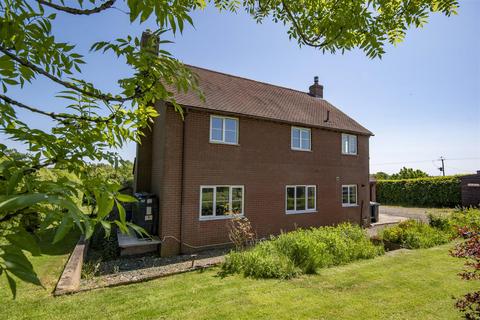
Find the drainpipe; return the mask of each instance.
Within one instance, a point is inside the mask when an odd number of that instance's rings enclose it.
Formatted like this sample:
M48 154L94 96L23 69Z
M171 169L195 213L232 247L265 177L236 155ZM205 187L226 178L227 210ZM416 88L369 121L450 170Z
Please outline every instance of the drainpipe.
M185 168L185 157L186 145L185 141L186 123L187 118L189 109L187 108L184 109L184 114L182 130L182 148L181 171L181 188L180 193L181 191L180 197L181 201L180 206L181 204L180 211L180 247L180 253L183 253L182 245L183 243L183 221L185 197L185 172L184 174Z
M364 200L361 201L360 214L360 226L363 227L363 214Z

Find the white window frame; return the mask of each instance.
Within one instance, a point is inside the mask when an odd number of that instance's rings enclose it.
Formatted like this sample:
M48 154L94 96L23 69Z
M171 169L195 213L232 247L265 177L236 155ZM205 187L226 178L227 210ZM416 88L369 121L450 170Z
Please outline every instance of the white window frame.
M302 127L292 126L291 129L291 149L297 151L311 151L312 149L312 140L311 129ZM306 148L302 148L302 141L301 137L302 131L304 132L308 132L309 136L309 147L307 150ZM300 148L296 147L294 147L293 142L293 134L294 130L299 130L300 132Z
M219 144L238 145L239 135L239 119L234 117L223 116L215 115L210 115L210 119L209 138L209 142L212 143ZM235 142L229 142L225 141L225 119L228 119L235 120L236 124L236 133ZM222 139L220 140L214 140L212 136L213 124L213 118L217 118L222 120Z
M356 135L344 133L342 133L341 138L341 151L343 155L357 155L358 153L358 136ZM355 152L351 152L350 149L350 138L353 137L355 138ZM345 138L347 141L347 145L346 143L347 149L348 150L344 150L345 144Z
M358 185L356 184L351 184L347 185L342 185L341 194L341 198L342 206L345 207L354 207L358 206ZM352 187L355 187L356 198L355 196L356 202L354 203L350 203L350 199L351 189ZM348 188L348 193L347 195L348 203L344 203L343 200L343 188Z
M316 185L286 185L285 190L285 213L288 214L293 214L312 213L317 212L317 190ZM296 210L297 187L305 187L305 210ZM288 188L294 188L295 191L294 196L294 210L288 210ZM314 208L312 209L308 209L308 187L313 187L314 189Z
M244 217L245 190L244 185L200 185L199 208L199 220L215 220L228 219L238 217ZM242 206L241 208L242 212L238 214L229 214L218 216L216 214L216 187L229 187L229 207L231 211L232 205L232 188L242 188ZM202 199L203 189L210 189L212 188L214 189L213 196L213 215L209 216L202 216Z

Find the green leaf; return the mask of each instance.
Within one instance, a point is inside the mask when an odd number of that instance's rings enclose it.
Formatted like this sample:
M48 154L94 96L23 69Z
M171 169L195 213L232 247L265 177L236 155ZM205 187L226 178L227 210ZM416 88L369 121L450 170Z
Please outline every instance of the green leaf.
M112 211L114 204L114 200L109 194L97 192L94 192L96 201L97 203L97 216L101 219L102 219L106 216Z
M14 300L16 297L16 283L14 279L5 271L5 274L7 278L10 290L11 290L13 298Z
M16 170L8 180L8 184L7 191L6 190L7 195L14 193L14 191L17 186L23 177L23 171L21 170Z
M48 201L48 195L43 193L34 193L30 194L26 194L7 196L0 196L0 212L5 211L17 211L26 207L28 207L40 202L44 201Z
M145 229L133 223L127 222L127 226L133 229L136 233L140 235L144 235L150 237L151 237Z
M119 214L120 221L122 224L126 224L126 213L124 208L121 203L117 201L116 203Z
M15 276L24 281L27 282L40 286L42 286L41 282L36 274L33 270L25 270L21 268L21 266L13 264L14 263L9 262L5 262L6 267L7 265L7 270L14 274Z
M116 199L122 202L137 202L137 199L129 195L125 194L117 194Z
M109 238L111 231L111 224L107 221L101 220L100 222L105 231L105 238Z
M53 240L53 244L54 244L61 240L66 236L73 226L74 223L72 218L68 215L64 215L64 216L59 227L58 227Z
M32 235L23 229L17 229L14 234L7 235L6 238L10 243L22 249L29 251L32 255L37 256L41 254L39 246L38 246L36 238Z
M17 277L24 281L38 285L41 285L41 283L33 269L33 266L24 254L20 249L14 246L5 246L1 248L4 252L2 255L6 269Z

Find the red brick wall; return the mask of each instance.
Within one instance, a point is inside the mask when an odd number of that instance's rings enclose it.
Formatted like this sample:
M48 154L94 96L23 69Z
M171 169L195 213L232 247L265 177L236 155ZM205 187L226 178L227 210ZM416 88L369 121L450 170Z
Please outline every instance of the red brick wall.
M156 105L160 115L156 120L153 128L152 147L152 153L151 190L159 197L159 210L160 214L159 225L159 234L162 238L168 236L161 248L161 252L162 256L174 255L180 253L180 245L176 239L180 240L181 236L180 232L181 228L181 203L182 157L183 123L178 113L175 113L172 108L167 108L161 103Z
M363 200L363 217L368 217L369 191L369 162L368 137L358 135L358 156L341 155L341 133L322 129L312 128L312 152L293 151L290 147L291 125L243 117L239 119L239 145L209 144L209 113L191 110L185 118L185 155L182 225L179 227L181 211L179 206L181 193L182 123L180 118L170 107L166 113L166 125L165 164L163 180L159 181L161 175L152 176L152 186L156 183L162 186L153 189L160 191L161 236L177 234L181 228L182 242L194 246L203 246L228 242L226 220L199 221L200 185L244 185L244 212L260 237L277 234L282 230L287 231L299 227L328 225L346 221L361 223L361 204ZM308 184L317 185L317 212L311 213L286 215L285 210L285 185ZM358 184L358 206L345 208L341 204L341 184ZM178 247L166 248L174 244L169 242L163 245L162 254L172 254L178 252ZM193 249L183 245L182 251L187 252ZM159 153L154 151L154 163L160 163L155 156ZM154 141L153 150L161 146Z

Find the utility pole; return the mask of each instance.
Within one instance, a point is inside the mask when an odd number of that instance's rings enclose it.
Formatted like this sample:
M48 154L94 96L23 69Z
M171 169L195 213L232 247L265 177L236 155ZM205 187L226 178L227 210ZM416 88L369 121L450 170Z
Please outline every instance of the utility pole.
M443 176L445 176L445 172L444 161L445 159L442 155L439 160L440 160L442 164L441 168L438 169L442 172Z

